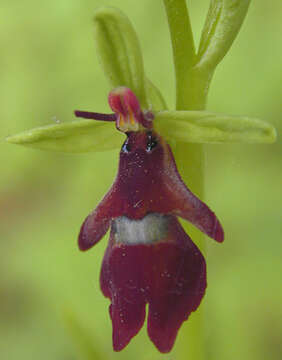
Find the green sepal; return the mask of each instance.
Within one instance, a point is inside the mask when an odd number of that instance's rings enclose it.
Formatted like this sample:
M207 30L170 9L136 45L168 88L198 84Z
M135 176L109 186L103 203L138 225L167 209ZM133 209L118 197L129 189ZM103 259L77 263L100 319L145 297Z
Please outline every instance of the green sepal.
M96 11L94 18L95 32L95 42L103 69L113 88L121 86L129 87L135 94L139 100L143 109L148 109L148 102L146 97L145 78L142 53L137 35L128 17L119 10L111 7L105 7Z
M197 67L207 70L213 71L217 65L225 55L231 46L238 33L246 15L251 0L211 0L209 9L204 27L202 32L197 59Z
M168 139L172 139L176 141L198 143L273 143L276 139L276 131L274 127L267 122L257 119L241 116L236 116L214 113L206 111L164 111L156 114L154 122L155 127L158 132Z
M124 140L124 135L115 129L115 123L109 122L110 123L88 120L76 120L71 122L44 126L32 129L6 138L7 142L44 150L63 152L79 153L88 152L98 152L120 148Z

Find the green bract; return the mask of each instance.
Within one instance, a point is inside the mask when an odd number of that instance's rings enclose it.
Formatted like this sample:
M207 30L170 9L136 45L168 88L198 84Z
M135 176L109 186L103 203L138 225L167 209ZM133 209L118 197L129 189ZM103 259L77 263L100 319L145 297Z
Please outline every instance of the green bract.
M197 66L203 68L207 68L212 72L228 51L239 31L247 12L251 0L211 0L209 9L205 24L203 29L197 57Z
M154 113L156 130L168 139L183 143L191 142L198 143L242 142L247 143L271 143L275 141L276 135L275 129L269 124L260 120L246 117L219 114L208 112L203 110L205 103L209 84L216 66L227 52L238 32L248 9L249 0L212 0L205 25L203 30L198 53L196 53L188 14L185 2L181 0L164 0L170 26L176 74L177 100L177 111L165 111L167 107L160 91L145 75L142 54L136 33L130 21L120 10L106 7L98 10L94 16L95 32L95 40L101 63L106 75L110 81L112 87L123 86L129 87L137 96L144 111L150 108ZM120 147L124 139L123 135L116 130L114 124L90 120L78 120L70 122L36 128L7 138L7 142L47 150L70 152L85 152L109 150Z

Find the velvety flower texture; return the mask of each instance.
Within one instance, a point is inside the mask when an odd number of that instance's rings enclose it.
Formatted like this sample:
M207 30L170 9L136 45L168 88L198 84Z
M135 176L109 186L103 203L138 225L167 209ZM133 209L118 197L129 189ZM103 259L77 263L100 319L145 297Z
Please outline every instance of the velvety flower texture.
M145 305L149 303L148 316L148 335L160 352L169 352L172 348L178 331L183 321L187 320L191 312L196 310L202 300L206 287L206 267L205 260L200 251L183 229L179 222L178 217L186 219L206 234L221 243L224 236L222 228L214 213L186 187L179 174L170 147L161 136L153 130L153 115L149 112L142 112L137 99L130 89L118 88L109 94L109 102L114 114L107 115L94 113L76 112L77 116L109 121L115 120L117 128L128 136L121 148L118 173L112 187L97 207L84 221L79 236L79 246L81 250L86 250L96 244L110 228L110 239L103 261L100 280L103 294L111 300L110 311L113 327L113 346L116 351L122 350L139 331L143 325L145 318Z

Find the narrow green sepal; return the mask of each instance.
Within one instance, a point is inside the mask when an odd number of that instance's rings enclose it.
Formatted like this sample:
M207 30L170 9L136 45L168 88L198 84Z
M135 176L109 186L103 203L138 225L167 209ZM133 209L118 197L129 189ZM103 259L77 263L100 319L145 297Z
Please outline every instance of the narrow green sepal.
M200 68L213 71L217 65L222 59L230 48L240 29L248 10L250 0L211 0L210 6L202 33L197 59L197 66Z
M214 113L206 111L164 111L156 114L154 122L156 130L167 138L182 142L203 143L273 143L276 139L276 131L274 127L267 122L257 119L241 116L234 116Z
M137 35L128 17L119 10L111 7L107 7L97 10L94 17L95 33L95 43L97 47L99 57L106 76L109 80L112 87L127 86L135 93L139 100L143 109L148 109L148 103L146 97L144 69L142 54Z
M99 152L119 148L124 140L124 135L116 130L114 123L108 123L89 120L78 120L70 122L45 126L36 128L14 135L7 137L6 141L13 144L17 144L39 149L52 151L76 153L91 152Z

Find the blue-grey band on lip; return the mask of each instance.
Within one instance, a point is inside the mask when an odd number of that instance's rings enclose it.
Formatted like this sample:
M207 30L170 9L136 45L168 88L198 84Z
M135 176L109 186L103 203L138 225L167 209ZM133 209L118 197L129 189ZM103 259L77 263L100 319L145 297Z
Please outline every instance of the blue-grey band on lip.
M112 224L112 228L114 232L114 236L116 243L121 243L130 245L143 244L149 244L154 243L165 238L167 234L168 225L169 221L169 216L156 213L150 213L143 218L139 220L134 220L124 216L119 217L113 220Z

